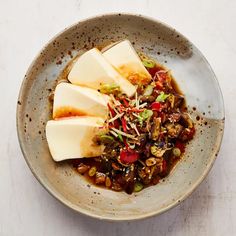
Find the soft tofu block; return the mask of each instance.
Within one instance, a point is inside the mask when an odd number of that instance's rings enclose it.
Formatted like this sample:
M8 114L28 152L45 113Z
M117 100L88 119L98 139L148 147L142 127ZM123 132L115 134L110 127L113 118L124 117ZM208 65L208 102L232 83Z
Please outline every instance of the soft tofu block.
M103 53L104 57L118 70L121 75L122 75L134 84L146 84L150 82L151 78L151 76L142 63L142 62L136 52L129 40L125 40L113 46L107 50Z
M95 117L84 117L80 116L82 117L65 118L58 120L51 120L47 122L46 129L46 136L51 155L55 161L62 161L62 160L79 158L88 157L93 157L100 156L104 149L104 145L98 145L93 142L93 138L102 131L102 127L105 121L101 118Z
M100 89L103 84L114 84L118 85L123 93L130 97L133 96L136 90L135 86L133 85L124 77L107 61L99 50L94 48L80 56L74 64L68 76L68 79L72 84L84 86L98 90Z
M53 119L62 117L75 116L85 115L90 116L96 116L101 117L105 119L108 114L108 109L107 104L109 100L109 96L104 95L93 89L88 88L75 85L68 83L61 83L56 86L53 105Z

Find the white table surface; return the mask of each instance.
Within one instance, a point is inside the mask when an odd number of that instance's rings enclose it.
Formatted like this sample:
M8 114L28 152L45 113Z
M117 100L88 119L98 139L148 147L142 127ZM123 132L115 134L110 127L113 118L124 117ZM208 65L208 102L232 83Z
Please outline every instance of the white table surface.
M1 103L0 116L0 236L29 235L79 235L83 236L102 235L121 236L126 235L147 236L158 235L192 236L211 235L215 236L222 235L227 236L236 235L236 83L236 0L113 0L4 0L0 0L0 99ZM171 25L188 37L204 54L212 66L217 76L224 95L226 114L226 129L220 153L216 162L208 177L188 199L173 209L159 216L142 221L117 223L104 222L77 214L60 203L47 193L32 175L23 158L18 144L15 121L16 103L20 85L28 66L36 54L48 40L64 28L81 19L98 14L117 11L128 12L135 12L154 17Z

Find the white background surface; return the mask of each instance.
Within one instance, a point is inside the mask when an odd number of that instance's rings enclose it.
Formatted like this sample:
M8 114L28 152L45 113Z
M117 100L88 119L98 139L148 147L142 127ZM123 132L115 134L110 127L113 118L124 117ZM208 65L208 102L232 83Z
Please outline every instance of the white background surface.
M219 235L230 236L236 235L236 88L236 0L119 0L20 0L0 0L0 102L0 226L0 236L29 235L80 235L86 236L101 235L120 236L127 235L138 236L167 235L184 236ZM159 216L142 221L117 223L103 222L83 216L72 211L58 202L44 190L32 175L23 158L17 141L15 122L15 114L17 98L20 85L27 68L34 57L46 42L65 27L81 19L97 14L117 11L134 12L154 17L171 25L188 37L203 53L207 58L212 66L219 80L224 96L226 112L226 127L222 147L217 160L210 174L197 190L185 201L175 208Z

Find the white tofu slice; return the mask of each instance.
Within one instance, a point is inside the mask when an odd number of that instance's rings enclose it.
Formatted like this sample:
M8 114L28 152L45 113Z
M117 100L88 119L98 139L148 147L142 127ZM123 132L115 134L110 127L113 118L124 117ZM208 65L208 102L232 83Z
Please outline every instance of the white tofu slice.
M102 131L102 127L105 121L101 118L95 117L84 117L80 117L66 118L58 120L51 120L47 122L46 129L46 136L50 152L52 156L55 161L62 161L62 160L79 158L100 156L104 149L104 145L96 145L92 140L96 134Z
M56 86L53 105L53 119L62 117L75 116L85 115L90 116L96 116L101 117L105 119L108 115L108 109L107 105L109 97L110 96L104 95L93 89L88 88L75 85L68 83L61 83Z
M133 84L146 84L150 82L151 78L151 76L142 63L142 62L136 52L129 40L125 40L113 46L107 50L103 53L104 57L119 71L119 73L129 80Z
M98 49L94 48L84 53L84 54L79 57L73 66L68 76L68 80L73 84L89 87L98 90L104 84L114 84L118 85L123 93L130 97L133 96L136 90L135 86L131 84L128 80L118 73L114 67L104 58L101 52Z

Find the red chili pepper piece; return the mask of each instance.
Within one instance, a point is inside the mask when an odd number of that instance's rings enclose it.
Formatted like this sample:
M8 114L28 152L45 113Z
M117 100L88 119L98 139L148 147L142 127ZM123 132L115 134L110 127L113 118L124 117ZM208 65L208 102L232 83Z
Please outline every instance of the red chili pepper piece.
M108 108L111 113L112 117L115 117L116 115L116 114L114 110L114 108L113 110L108 102L107 104ZM114 126L115 128L119 128L120 125L118 120L115 120L114 122Z
M123 131L126 132L127 130L127 123L124 117L121 118L121 119Z
M122 150L120 153L120 161L124 163L133 163L138 160L139 156L139 154L137 152L129 150Z
M112 115L114 117L116 113L115 114L114 108L113 110L108 102L107 104L108 108Z
M153 102L151 105L151 109L155 111L160 111L161 109L161 104L158 102Z
M129 105L128 101L124 98L122 99L125 107L129 107Z
M118 129L120 125L119 121L117 120L115 120L114 123L114 127Z

